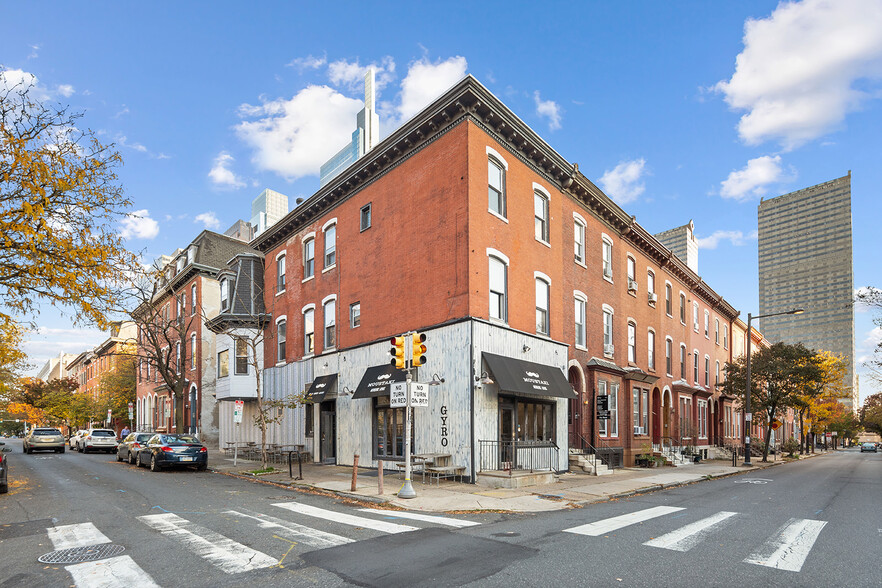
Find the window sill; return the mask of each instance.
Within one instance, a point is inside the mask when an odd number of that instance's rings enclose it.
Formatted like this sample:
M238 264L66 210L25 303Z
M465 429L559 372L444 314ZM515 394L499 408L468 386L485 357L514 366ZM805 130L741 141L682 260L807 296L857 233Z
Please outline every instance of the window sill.
M276 291L275 296L278 297L280 295L285 293L286 291L287 290Z
M301 282L302 284L312 280L316 277L313 275L303 279Z
M332 265L324 268L322 271L323 274L332 270L336 268L336 263Z
M283 366L287 364L287 362L285 361L278 361L277 363L276 361L275 367Z
M652 302L648 302L648 306L653 307L651 308L656 308L656 303Z
M627 292L628 295L636 299L637 295L637 290L635 290L629 289Z
M609 359L614 359L614 355L612 354L610 354L604 353L604 358Z
M611 284L614 284L613 278L612 277L605 274L603 274L603 279Z
M586 346L575 344L574 347L578 350L585 351L587 352L588 350Z
M508 224L509 222L507 218L494 211L490 209L488 209L488 211L491 215Z
M537 238L535 240L539 243L549 248L550 250L551 246L550 243L541 239Z
M580 261L576 259L574 259L574 263L577 265L582 267L583 268L587 269L587 266L585 262L584 261Z

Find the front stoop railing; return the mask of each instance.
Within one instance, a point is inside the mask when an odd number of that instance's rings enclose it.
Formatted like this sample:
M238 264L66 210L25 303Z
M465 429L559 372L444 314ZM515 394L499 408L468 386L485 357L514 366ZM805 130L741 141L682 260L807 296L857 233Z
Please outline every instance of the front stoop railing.
M529 472L544 471L559 472L559 449L555 442L549 441L513 441L479 440L479 455L478 472L485 471L525 471Z

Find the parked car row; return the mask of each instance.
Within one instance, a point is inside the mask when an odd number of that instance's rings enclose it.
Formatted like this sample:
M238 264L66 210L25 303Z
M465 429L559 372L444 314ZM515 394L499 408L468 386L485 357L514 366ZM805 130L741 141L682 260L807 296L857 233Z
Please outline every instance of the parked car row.
M93 428L92 429L80 430L70 437L68 444L71 450L86 453L93 451L103 451L108 453L112 453L116 451L118 442L116 433L113 429Z
M200 472L207 468L208 449L195 436L187 434L161 434L135 431L129 434L125 439L121 440L117 448L117 461L126 461L130 464L140 467L149 467L153 472L172 467L194 467Z
M5 446L4 442L0 441L0 494L7 493L8 491L8 457L4 454L11 452L11 448Z

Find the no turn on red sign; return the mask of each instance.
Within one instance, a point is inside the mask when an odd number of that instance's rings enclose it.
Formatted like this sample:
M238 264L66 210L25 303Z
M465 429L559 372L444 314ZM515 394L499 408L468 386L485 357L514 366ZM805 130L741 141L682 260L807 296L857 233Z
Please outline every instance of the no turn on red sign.
M236 400L234 405L233 420L234 423L242 423L242 417L244 409L244 401L240 400Z

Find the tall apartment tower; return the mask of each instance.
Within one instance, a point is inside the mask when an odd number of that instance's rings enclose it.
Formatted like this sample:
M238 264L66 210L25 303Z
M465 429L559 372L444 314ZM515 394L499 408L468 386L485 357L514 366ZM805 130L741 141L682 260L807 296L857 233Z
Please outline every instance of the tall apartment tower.
M288 196L270 189L265 189L252 201L252 213L251 224L253 232L252 238L257 236L283 217L288 213Z
M809 348L835 353L845 360L847 368L845 384L850 390L850 397L841 402L856 412L858 405L858 386L854 366L853 255L852 248L851 171L846 176L761 202L758 208L759 290L759 315L777 313L799 308L806 310L803 314L778 316L761 319L761 331L770 341L801 342Z
M698 273L698 245L694 233L694 223L691 219L686 225L674 228L654 235L660 242L682 261L693 271Z
M355 161L361 157L379 143L379 118L375 110L375 72L373 68L369 68L364 77L364 108L357 114L357 129L352 133L351 142L320 167L320 185L323 186Z

